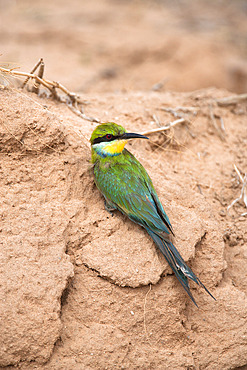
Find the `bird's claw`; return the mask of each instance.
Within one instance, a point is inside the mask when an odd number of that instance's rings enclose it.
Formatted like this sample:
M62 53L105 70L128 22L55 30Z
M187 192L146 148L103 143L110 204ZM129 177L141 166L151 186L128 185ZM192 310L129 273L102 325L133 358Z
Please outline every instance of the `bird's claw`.
M111 214L112 218L114 216L113 211L117 209L116 208L112 206L105 200L104 205L107 212Z

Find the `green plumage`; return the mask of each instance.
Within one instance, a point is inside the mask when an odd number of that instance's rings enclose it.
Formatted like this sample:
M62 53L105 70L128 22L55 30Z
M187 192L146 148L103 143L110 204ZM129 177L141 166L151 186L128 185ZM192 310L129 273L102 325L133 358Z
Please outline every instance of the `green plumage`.
M124 149L119 153L113 153L109 145L114 144L114 149L117 143L116 140L124 140L133 137L138 134L127 134L124 128L113 123L109 123L100 125L95 129L91 137L92 151L92 161L94 165L94 169L95 183L105 198L107 209L117 209L127 216L133 221L144 227L152 238L163 254L184 288L187 292L194 303L196 304L189 288L188 277L204 288L211 295L205 287L186 264L179 253L173 245L171 236L174 235L170 222L157 195L151 180L145 169L140 163L128 150Z
M164 238L171 230L171 226L169 221L163 210L150 178L143 167L130 152L124 149L121 155L116 156L109 159L109 157L103 158L95 162L94 171L96 185L102 193L108 203L117 208L128 216L132 220L137 222L143 226L146 226L151 228L158 233L164 234ZM163 220L157 212L155 205L155 200L159 207L161 215L163 213Z

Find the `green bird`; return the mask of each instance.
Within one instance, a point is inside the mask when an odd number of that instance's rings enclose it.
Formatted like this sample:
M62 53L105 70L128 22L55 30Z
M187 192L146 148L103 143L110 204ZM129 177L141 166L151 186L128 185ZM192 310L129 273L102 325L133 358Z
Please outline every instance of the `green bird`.
M105 206L108 211L118 210L127 216L131 220L145 228L166 259L178 279L189 296L196 306L197 305L189 287L188 278L204 288L209 295L215 299L209 291L187 265L171 241L174 234L171 224L158 197L148 173L140 163L125 147L128 140L137 138L148 139L148 137L134 133L127 133L123 127L114 123L105 123L97 126L93 132L90 139L95 181L96 185L103 195L105 199Z

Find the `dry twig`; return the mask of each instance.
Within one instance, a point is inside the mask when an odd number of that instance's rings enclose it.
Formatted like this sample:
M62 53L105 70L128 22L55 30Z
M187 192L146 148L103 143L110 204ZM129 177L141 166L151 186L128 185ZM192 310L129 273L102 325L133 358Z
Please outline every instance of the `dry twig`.
M180 119L170 122L165 126L160 127L156 128L146 131L145 131L140 134L144 135L148 135L154 133L161 132L167 130L176 125L180 123L186 122L187 121L183 118L180 118Z
M30 73L33 74L37 69L39 67L38 77L42 78L44 74L44 64L43 59L42 57L34 67ZM37 94L39 93L39 87L40 83L38 82L34 82L34 85L32 91ZM30 77L27 77L23 83L21 87L23 89L29 81Z
M51 97L56 100L65 104L76 114L82 118L89 121L94 122L101 122L97 118L91 117L86 116L83 112L83 108L82 106L84 103L80 96L70 91L64 86L58 82L48 80L43 78L44 70L44 63L42 57L35 66L30 73L23 72L14 70L16 69L11 69L0 67L0 73L14 77L26 77L26 78L21 87L24 88L27 84L30 79L34 81L34 85L32 89L33 93L39 94L39 86L41 85L45 87L49 92ZM57 90L60 90L66 96L62 96L58 94ZM39 68L37 75L33 73Z

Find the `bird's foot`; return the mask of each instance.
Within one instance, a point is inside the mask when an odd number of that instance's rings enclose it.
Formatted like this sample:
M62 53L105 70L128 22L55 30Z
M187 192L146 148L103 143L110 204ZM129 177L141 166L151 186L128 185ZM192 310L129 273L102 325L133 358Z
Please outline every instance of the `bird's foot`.
M105 206L106 211L110 213L113 218L113 211L116 210L116 207L113 206L105 200L104 204Z

